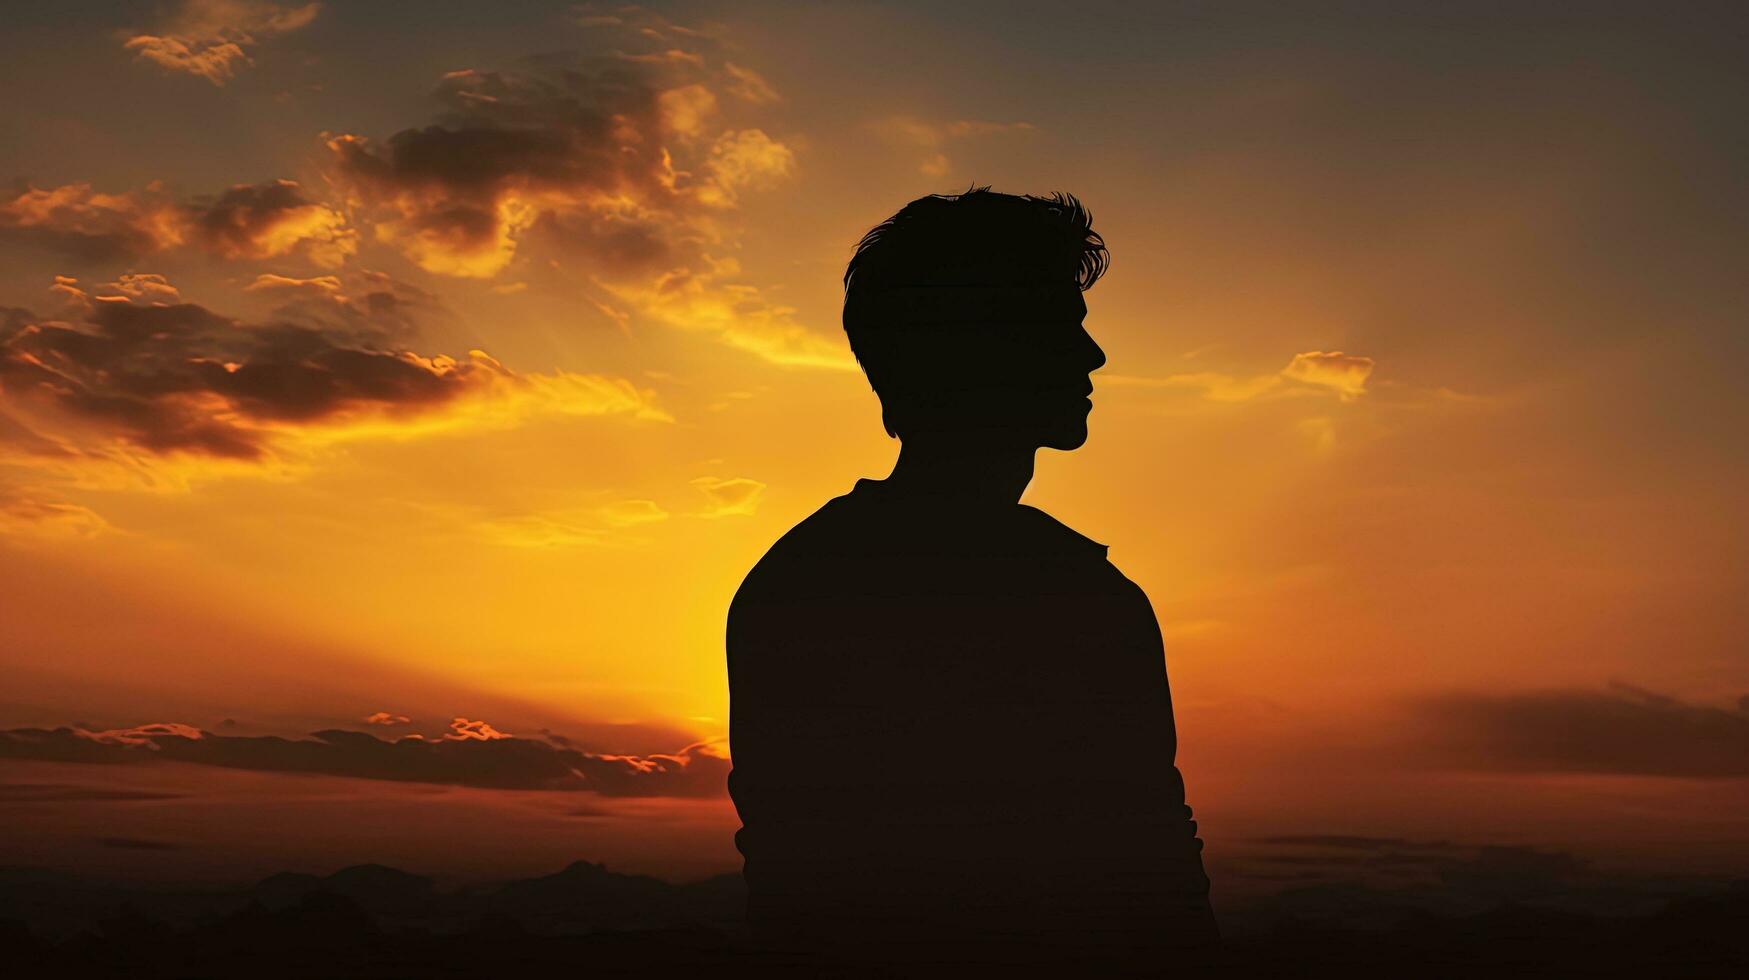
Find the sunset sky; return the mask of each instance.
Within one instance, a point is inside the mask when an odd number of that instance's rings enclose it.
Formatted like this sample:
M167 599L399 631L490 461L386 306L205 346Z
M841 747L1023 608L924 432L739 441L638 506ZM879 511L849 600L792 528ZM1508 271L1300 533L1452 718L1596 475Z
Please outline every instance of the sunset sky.
M1026 500L1100 542L1152 599L1165 635L1185 773L1220 894L1244 885L1253 842L1289 834L1347 834L1536 846L1625 867L1749 872L1749 439L1749 129L1742 109L1749 19L1727 6L1475 4L1411 14L1404 5L923 3L365 4L207 1L21 6L0 44L0 471L0 729L72 729L0 751L0 863L217 878L370 860L462 876L536 872L582 857L683 878L737 868L725 771L724 612L742 576L777 536L859 478L885 476L896 451L839 329L843 268L860 233L916 196L967 188L1078 194L1112 250L1112 270L1087 296L1089 329L1107 353L1083 450L1043 453ZM264 738L337 729L436 741L422 775L368 767L338 747L309 773L251 759ZM507 735L539 761L530 777L482 782L471 754ZM1026 750L1026 732L993 732L955 757Z

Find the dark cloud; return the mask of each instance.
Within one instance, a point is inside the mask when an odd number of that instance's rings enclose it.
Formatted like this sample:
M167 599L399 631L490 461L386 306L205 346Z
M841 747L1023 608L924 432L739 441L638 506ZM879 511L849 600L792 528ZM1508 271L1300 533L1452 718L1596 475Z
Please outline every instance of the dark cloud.
M592 753L544 739L521 738L498 731L486 722L457 718L445 734L430 738L414 735L388 740L363 731L323 730L301 739L217 735L184 725L154 725L99 732L73 728L0 730L0 758L108 764L131 764L160 760L256 771L315 773L347 777L505 789L583 791L618 797L709 797L723 794L729 762L713 743L694 743L674 753L643 756ZM88 798L51 794L73 789L42 788L42 799Z
M642 796L709 797L723 795L730 762L715 743L699 741L672 753L659 753L642 756L596 754L577 752L578 767L597 791L610 796Z
M465 375L405 353L339 347L318 330L284 323L251 328L192 303L148 307L124 302L96 302L81 326L50 321L27 325L0 340L0 384L8 398L41 403L102 428L143 450L250 459L263 455L266 423L314 421L365 406L404 408L435 404L455 397L469 384Z
M380 142L347 133L329 137L333 175L350 196L375 209L379 228L430 272L489 277L509 263L527 234L589 259L596 271L614 275L655 272L681 262L702 267L698 247L721 236L710 216L733 206L739 189L786 175L794 165L791 150L758 129L734 129L719 121L721 106L713 90L735 79L724 67L707 68L704 57L635 57L622 54L601 59L534 59L528 72L460 70L442 77L434 93L443 110L434 124L404 130Z
M1422 700L1415 708L1425 749L1442 762L1461 767L1500 771L1581 772L1704 778L1749 777L1749 706L1740 701L1732 708L1695 704L1618 682L1603 690L1555 690L1508 694L1452 693Z
M444 77L434 93L447 110L438 124L404 130L379 143L348 134L329 139L336 174L352 193L386 213L382 224L413 259L431 271L462 275L492 275L510 261L519 236L540 217L563 211L589 211L591 202L619 198L642 209L666 207L676 197L664 152L655 87L637 71L625 66L590 74L570 72L551 80L496 72L458 71ZM587 227L586 221L573 217L570 227ZM657 244L639 250L663 252Z
M208 250L223 257L258 259L282 255L301 249L320 266L337 266L356 250L356 233L347 227L344 216L336 210L306 198L298 183L283 179L257 185L235 185L211 201L190 208L191 230L195 239Z
M352 299L331 300L325 317L305 309L303 317L250 325L189 302L138 304L125 297L89 297L68 279L57 286L84 304L78 323L47 319L26 320L0 334L0 399L22 414L48 419L35 430L84 432L154 454L178 453L232 460L261 460L287 432L320 424L341 425L358 418L398 420L416 418L470 399L493 399L505 405L532 404L570 414L649 413L649 395L614 379L580 375L520 376L479 350L462 360L373 345L373 337L405 330L406 294L379 287Z

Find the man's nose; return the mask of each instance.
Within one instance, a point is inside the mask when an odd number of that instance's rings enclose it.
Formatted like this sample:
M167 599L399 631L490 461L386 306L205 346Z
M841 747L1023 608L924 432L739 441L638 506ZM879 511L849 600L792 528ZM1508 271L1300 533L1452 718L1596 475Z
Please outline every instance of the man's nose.
M1104 351L1093 339L1090 333L1083 328L1082 333L1086 355L1087 365L1086 369L1089 374L1096 371L1106 364L1107 359Z

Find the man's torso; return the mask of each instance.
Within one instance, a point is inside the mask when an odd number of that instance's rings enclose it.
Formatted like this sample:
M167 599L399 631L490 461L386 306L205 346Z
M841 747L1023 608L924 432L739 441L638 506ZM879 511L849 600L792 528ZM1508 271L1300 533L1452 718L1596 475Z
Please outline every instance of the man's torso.
M1174 760L1175 735L1158 627L1145 595L1105 559L1105 549L1030 507L966 508L863 480L781 539L745 580L729 616L733 794L745 826L739 835L755 919L839 929L891 917L891 931L936 925L952 930L1011 927L1133 931L1138 923L1176 916L1172 903L1196 904L1207 889Z

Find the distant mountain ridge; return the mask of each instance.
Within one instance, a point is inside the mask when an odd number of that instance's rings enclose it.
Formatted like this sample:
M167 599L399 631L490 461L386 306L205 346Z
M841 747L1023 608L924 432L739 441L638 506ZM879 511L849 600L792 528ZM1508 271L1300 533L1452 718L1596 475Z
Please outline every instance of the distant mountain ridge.
M577 861L550 875L442 891L430 877L376 864L354 865L327 875L284 872L239 889L148 889L38 869L0 869L0 960L6 976L525 977L582 971L592 976L814 976L802 965L753 950L742 928L745 891L738 874L683 884L613 871L601 863ZM1749 975L1749 880L1673 898L1650 913L1607 915L1537 907L1507 900L1479 913L1445 914L1394 906L1387 893L1309 888L1290 893L1252 918L1253 929L1233 933L1216 958L1221 976L1447 977L1545 975L1681 978Z

